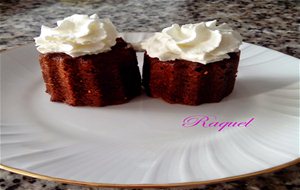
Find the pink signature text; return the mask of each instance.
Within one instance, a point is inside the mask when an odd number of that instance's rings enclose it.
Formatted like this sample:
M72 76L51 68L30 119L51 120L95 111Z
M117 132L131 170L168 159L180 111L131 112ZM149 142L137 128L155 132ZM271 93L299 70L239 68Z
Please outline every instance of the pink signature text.
M212 127L218 128L218 131L222 131L224 128L229 127L247 127L251 126L251 125L255 119L256 118L250 118L244 121L218 121L217 117L216 116L200 115L193 115L195 116L190 116L183 119L182 126L185 127L189 128L190 127L196 127L198 126L206 128L214 128Z

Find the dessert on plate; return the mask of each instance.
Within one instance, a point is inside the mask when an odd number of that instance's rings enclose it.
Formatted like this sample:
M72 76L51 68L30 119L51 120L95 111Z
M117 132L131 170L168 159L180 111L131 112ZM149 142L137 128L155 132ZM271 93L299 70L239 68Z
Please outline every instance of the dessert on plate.
M46 92L50 94L52 101L63 102L75 106L104 106L125 103L141 93L141 78L135 51L130 44L126 43L122 38L118 38L118 34L114 26L109 19L99 19L96 14L91 16L75 14L57 22L57 26L53 28L42 26L40 36L35 38L37 49L40 53L39 60L46 88Z
M141 43L142 48L145 50L144 57L144 61L142 77L142 83L148 96L156 98L161 98L167 102L190 105L198 105L203 103L218 102L228 95L233 91L239 62L240 52L239 47L242 43L242 39L239 33L235 31L226 24L217 25L216 21L210 21L193 24L188 24L180 26L175 24L156 33L151 37Z

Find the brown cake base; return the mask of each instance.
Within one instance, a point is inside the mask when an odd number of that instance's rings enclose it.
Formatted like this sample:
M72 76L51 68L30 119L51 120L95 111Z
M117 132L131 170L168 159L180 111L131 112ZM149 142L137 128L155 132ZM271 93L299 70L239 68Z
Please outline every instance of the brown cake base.
M51 95L51 101L62 102L75 106L102 106L126 103L127 102L134 97L140 94L141 90L141 79L136 56L134 49L120 38L119 37L116 44L111 51L94 55L87 55L74 58L64 53L49 53L40 55L39 59L45 84L46 84L46 92Z
M161 61L157 58L151 58L146 52L144 56L143 77L142 83L148 96L156 98L161 98L167 102L190 105L198 105L203 103L218 102L231 93L234 87L239 61L240 52L235 53L229 53L230 59L225 59L221 61L205 64L183 60L165 61Z

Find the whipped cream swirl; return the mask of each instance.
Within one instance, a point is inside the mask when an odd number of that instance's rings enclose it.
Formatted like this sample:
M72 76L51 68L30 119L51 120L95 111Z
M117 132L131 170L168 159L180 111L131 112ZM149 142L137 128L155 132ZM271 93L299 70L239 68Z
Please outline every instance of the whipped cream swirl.
M57 27L52 28L45 26L41 26L41 33L39 37L34 38L37 48L37 50L41 53L62 52L74 57L91 54L96 54L108 51L116 44L116 39L118 34L115 27L109 19L99 19L96 14L90 16L84 15L75 14L71 16L57 22Z
M147 54L151 57L155 57L162 61L166 61L178 59L186 60L195 62L199 62L204 64L219 61L225 59L230 58L228 53L233 52L239 51L239 47L242 42L242 38L239 33L235 31L231 28L225 23L218 26L216 24L216 20L212 21L193 24L187 24L180 27L178 24L174 24L170 27L163 29L162 32L158 32L148 39L141 43L142 48L147 51Z

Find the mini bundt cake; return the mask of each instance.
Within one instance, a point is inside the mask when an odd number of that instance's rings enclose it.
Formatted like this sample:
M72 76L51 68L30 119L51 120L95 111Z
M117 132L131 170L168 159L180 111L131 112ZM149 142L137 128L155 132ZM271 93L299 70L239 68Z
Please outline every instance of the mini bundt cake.
M86 15L74 15L57 22L57 28L49 28L42 25L41 35L35 39L38 51L40 52L39 60L46 88L46 92L50 94L52 101L63 102L75 106L103 106L125 103L141 93L141 78L135 51L131 45L127 43L121 38L117 38L117 33L112 23L107 19L101 20L95 15L90 16Z
M161 98L169 103L176 103L188 105L198 105L203 103L218 102L233 91L235 81L238 68L240 53L239 47L242 42L241 37L238 33L233 31L226 23L216 27L216 21L212 21L195 24L189 24L181 26L175 24L156 33L153 36L141 43L142 48L145 50L142 80L142 83L148 96L156 98Z

